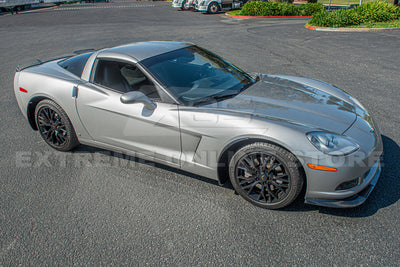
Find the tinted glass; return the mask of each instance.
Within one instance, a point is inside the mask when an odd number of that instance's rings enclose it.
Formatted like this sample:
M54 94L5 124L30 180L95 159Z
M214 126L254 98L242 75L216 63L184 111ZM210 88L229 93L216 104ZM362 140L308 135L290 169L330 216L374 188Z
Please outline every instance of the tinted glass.
M151 99L155 100L159 100L160 98L156 88L152 82L143 74L139 68L132 64L121 62L106 60L102 60L97 60L96 68L93 80L94 83L102 85L120 92L125 93L131 91L140 91Z
M91 52L92 53L87 53L75 56L59 62L58 63L61 67L69 71L75 75L79 77L81 77L84 67L88 59L93 53Z
M255 81L246 73L220 57L208 51L195 46L185 48L160 55L139 62L152 73L158 81L166 87L173 95L184 103L190 105L202 102L211 98L217 99L236 94L250 85Z

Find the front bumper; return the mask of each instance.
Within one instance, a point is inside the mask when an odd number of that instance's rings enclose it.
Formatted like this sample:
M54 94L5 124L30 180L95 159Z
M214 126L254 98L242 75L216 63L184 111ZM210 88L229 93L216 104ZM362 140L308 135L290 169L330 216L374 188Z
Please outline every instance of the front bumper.
M359 192L352 196L347 198L338 200L332 199L316 199L308 198L310 199L305 198L305 203L315 205L334 208L349 208L358 206L364 203L368 197L375 187L377 183L381 173L381 165L379 159L370 170L366 177L364 178L364 182L362 186L363 189Z
M172 7L178 9L179 9L183 6L181 4L177 3L173 3Z
M337 171L325 171L315 170L305 167L307 182L307 189L305 197L305 203L328 207L343 208L355 207L364 203L374 188L379 178L381 171L381 157L383 150L382 140L378 128L373 129L364 119L358 117L352 126L343 134L354 139L358 142L360 146L359 150L351 154L344 156L329 156L321 158L303 158L306 162L323 166L328 166L337 169ZM356 184L341 189L341 185L352 183L357 180Z
M178 0L174 0L172 4L172 7L178 9L180 9L182 6L182 1Z
M195 5L195 10L197 11L206 12L207 10L207 6L206 5L202 6L198 4Z

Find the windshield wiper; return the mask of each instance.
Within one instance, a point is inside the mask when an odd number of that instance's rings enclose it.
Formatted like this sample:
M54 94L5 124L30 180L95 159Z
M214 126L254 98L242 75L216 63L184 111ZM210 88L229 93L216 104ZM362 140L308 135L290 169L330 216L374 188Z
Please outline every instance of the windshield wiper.
M252 85L256 83L259 79L258 75L256 80L255 78L255 80L248 83L242 86L237 92L237 94L238 94L242 92L248 88Z
M222 95L217 95L211 96L201 99L193 104L195 106L206 102L222 100L226 99L231 98L239 94L254 84L260 80L259 76L257 75L256 79L245 84L238 90L234 93Z
M254 82L256 82L260 80L260 75L257 73L252 73L248 75L252 78L253 78Z
M216 100L214 101L222 100L226 99L231 98L239 94L239 92L236 92L232 94L221 95L217 95L204 98L194 103L193 105L197 105L208 102L212 101Z

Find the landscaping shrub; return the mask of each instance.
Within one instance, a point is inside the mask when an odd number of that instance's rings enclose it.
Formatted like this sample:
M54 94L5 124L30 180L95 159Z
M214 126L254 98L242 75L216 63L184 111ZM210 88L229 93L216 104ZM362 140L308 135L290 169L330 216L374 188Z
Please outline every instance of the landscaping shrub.
M240 15L249 16L310 16L316 12L319 12L326 9L324 7L322 4L314 3L310 3L299 5L295 5L290 3L282 2L267 2L253 1L245 4L241 10Z
M325 11L314 14L307 24L311 25L325 27L342 27L354 25L358 25L364 22L362 17L357 13L352 10L345 10L341 9L334 12L329 12Z
M299 10L299 15L304 16L310 16L316 13L320 12L325 11L325 7L321 4L317 3L306 3L308 4L304 4L296 6Z
M400 8L396 6L392 5L379 1L375 1L373 2L369 2L358 7L353 10L355 11L363 17L365 21L372 22L381 22L399 19L400 15Z
M384 22L388 21L397 20L400 18L400 8L380 1L375 1L373 2L369 2L353 9L347 10L339 10L332 12L322 11L314 14L307 24L314 26L329 27L343 27L350 26L359 25L363 23L378 22Z

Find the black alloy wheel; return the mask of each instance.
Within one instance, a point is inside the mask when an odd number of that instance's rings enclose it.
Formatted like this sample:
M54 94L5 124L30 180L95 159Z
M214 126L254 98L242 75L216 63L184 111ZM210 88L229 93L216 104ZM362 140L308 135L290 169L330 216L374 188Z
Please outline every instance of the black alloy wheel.
M247 200L256 205L263 208L274 209L285 207L294 201L302 189L303 179L300 169L300 165L294 155L287 151L277 146L267 143L254 143L244 147L237 151L231 160L230 165L230 177L233 186L238 193Z
M62 151L66 151L70 150L79 144L78 140L75 133L74 129L68 117L63 109L59 105L52 101L47 99L40 101L35 110L35 116L37 127L44 141L52 147L58 150Z

